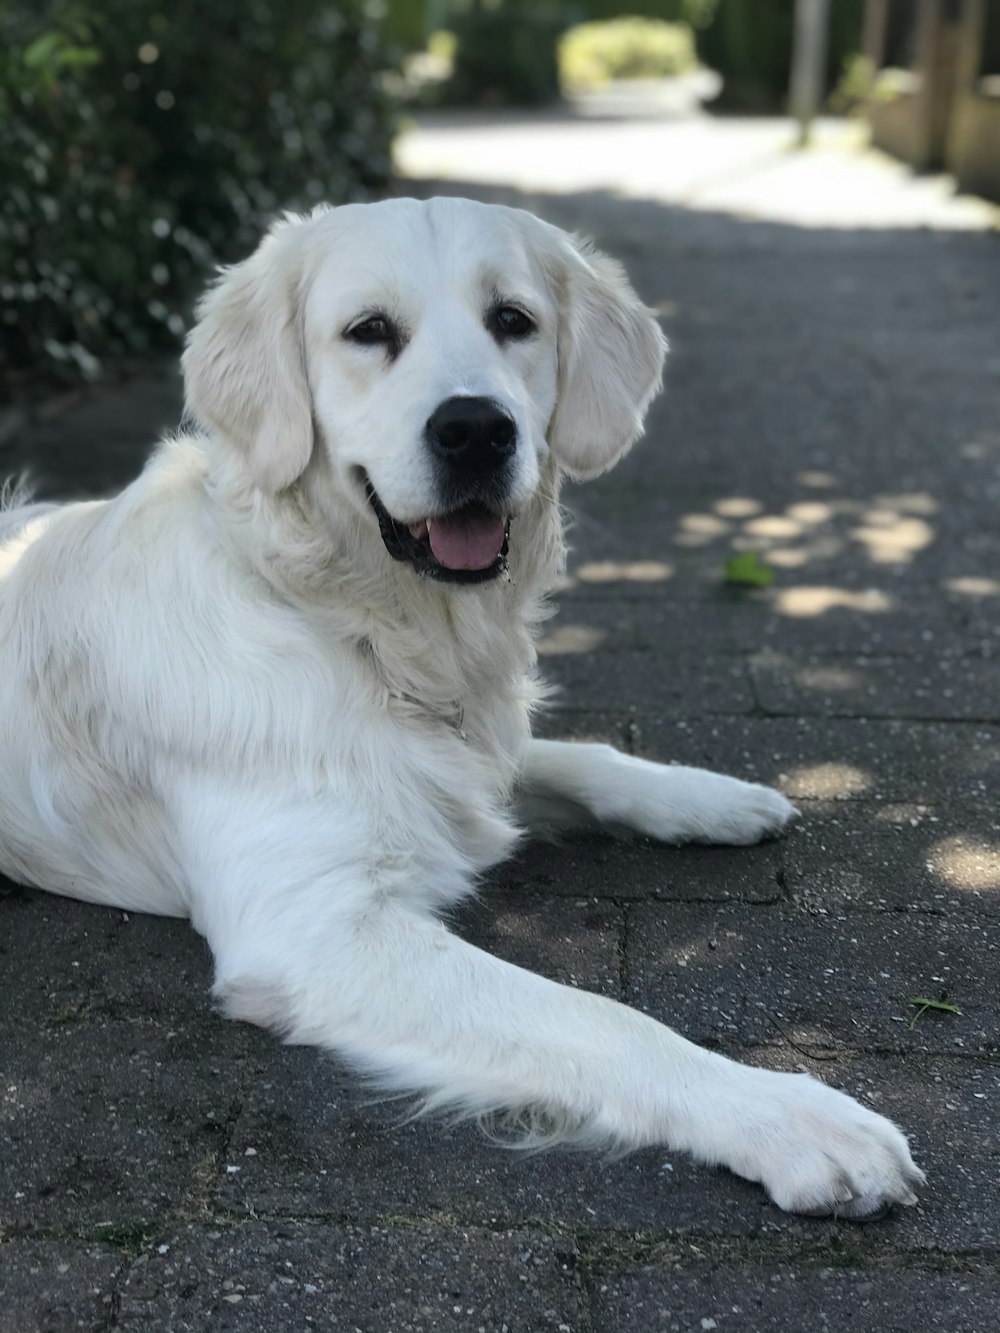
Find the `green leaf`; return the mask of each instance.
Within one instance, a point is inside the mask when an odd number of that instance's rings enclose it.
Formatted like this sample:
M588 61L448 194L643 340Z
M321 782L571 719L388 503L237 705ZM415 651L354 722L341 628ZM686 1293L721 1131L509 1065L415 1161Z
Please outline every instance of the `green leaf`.
M909 1000L909 1004L916 1007L917 1011L908 1027L911 1031L919 1019L929 1010L945 1012L959 1015L962 1011L955 1005L947 1002L943 999L936 1000L925 997L916 997Z
M929 1009L957 1014L961 1014L961 1010L956 1005L940 1000L934 1000L922 997L919 997L908 1000L909 1005L917 1006L923 1009Z
M56 58L56 63L63 68L85 67L95 64L100 58L100 51L94 47L66 46L59 51Z
M32 69L38 69L48 64L59 47L63 44L65 39L59 31L50 31L38 37L25 49L23 59L26 67Z
M725 565L725 581L730 584L742 586L767 587L774 581L775 573L773 568L761 561L757 551L748 551L735 554L727 559Z

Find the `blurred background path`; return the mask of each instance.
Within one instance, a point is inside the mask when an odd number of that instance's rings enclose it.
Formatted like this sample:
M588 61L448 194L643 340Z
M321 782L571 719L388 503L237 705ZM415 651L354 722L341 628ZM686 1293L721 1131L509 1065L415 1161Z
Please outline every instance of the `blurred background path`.
M818 228L923 228L984 230L997 225L1000 209L984 200L955 194L954 181L944 175L916 176L901 163L865 147L866 129L860 122L829 118L816 123L810 152L795 151L795 126L786 116L712 117L697 109L669 117L652 111L630 117L624 99L615 114L499 112L429 113L413 119L397 141L396 164L403 177L457 181L555 193L606 190L622 198L647 199L695 210Z

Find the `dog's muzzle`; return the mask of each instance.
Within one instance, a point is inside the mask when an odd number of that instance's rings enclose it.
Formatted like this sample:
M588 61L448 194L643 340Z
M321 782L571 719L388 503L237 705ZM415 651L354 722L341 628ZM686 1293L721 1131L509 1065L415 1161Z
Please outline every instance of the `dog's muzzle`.
M443 515L408 524L395 520L385 507L370 481L366 480L366 490L369 501L377 517L384 545L392 559L410 564L418 574L444 582L471 584L493 580L506 572L511 517L504 517L480 503L473 501Z
M410 563L419 574L446 582L479 583L494 579L506 571L510 524L509 503L514 458L517 448L517 429L513 417L498 403L488 397L453 397L441 403L424 426L425 445L432 459L442 513L413 523L402 523L389 513L370 481L366 479L368 498L378 518L385 547L394 559Z

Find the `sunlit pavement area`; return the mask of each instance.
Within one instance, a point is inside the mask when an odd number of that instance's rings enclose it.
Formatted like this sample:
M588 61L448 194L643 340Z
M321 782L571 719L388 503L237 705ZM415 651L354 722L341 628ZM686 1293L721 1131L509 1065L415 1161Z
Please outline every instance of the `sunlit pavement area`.
M547 674L563 688L542 726L551 735L604 738L637 754L704 765L783 786L804 816L786 839L749 849L678 849L592 838L530 849L493 875L457 927L498 954L570 983L621 998L736 1058L816 1073L904 1124L930 1179L919 1206L867 1227L785 1217L752 1186L658 1148L609 1164L574 1155L520 1156L488 1144L473 1130L398 1123L398 1108L368 1108L332 1062L211 1015L206 952L185 924L95 909L12 888L0 904L5 1020L0 1030L4 1150L0 1164L0 1329L259 1330L690 1330L1000 1330L1000 668L1000 245L991 208L859 148L854 130L822 123L815 150L794 153L786 121L468 117L424 121L400 141L401 190L457 192L534 209L621 257L673 345L666 387L644 441L616 472L568 495L574 548L560 610L542 640ZM133 475L154 432L177 417L176 381L160 375L98 394L5 447L3 471L29 456L47 489L101 490ZM723 583L727 557L754 549L776 576L770 588L738 590ZM916 1007L920 996L956 1006L958 1013Z

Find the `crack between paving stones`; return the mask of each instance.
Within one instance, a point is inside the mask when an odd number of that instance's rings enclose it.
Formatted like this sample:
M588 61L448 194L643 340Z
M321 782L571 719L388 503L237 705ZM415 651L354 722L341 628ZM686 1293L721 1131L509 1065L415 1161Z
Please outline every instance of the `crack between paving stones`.
M1000 1274L1000 1248L980 1245L956 1249L874 1249L878 1228L867 1234L851 1223L841 1223L841 1229L812 1240L782 1234L724 1237L691 1229L678 1233L608 1227L598 1231L548 1219L524 1218L459 1222L447 1215L435 1214L420 1217L338 1214L290 1214L262 1212L247 1216L213 1213L196 1223L182 1224L168 1217L154 1227L158 1235L184 1225L200 1233L210 1229L234 1232L253 1225L324 1229L347 1227L360 1231L379 1229L396 1232L468 1231L500 1236L523 1233L573 1245L576 1272L588 1296L593 1329L594 1283L645 1268L692 1274L724 1266L763 1269L792 1263L809 1270L823 1268L846 1272L957 1272L994 1277ZM99 1325L100 1333L111 1333L119 1324L123 1286L133 1268L147 1251L125 1259L112 1280L108 1317ZM4 1242L20 1238L95 1243L93 1234L53 1229L3 1235ZM775 1218L794 1226L796 1218L775 1212Z
M785 902L792 904L795 896L789 891L786 855L786 843L780 839L776 845L777 862L774 873L774 879L779 891L778 901Z
M617 937L617 948L619 979L619 996L623 1001L627 999L631 988L631 968L629 955L630 931L629 908L624 900L616 900L616 904L620 910Z
M649 1232L578 1233L576 1239L582 1275L587 1284L639 1269L660 1268L671 1272L690 1273L720 1266L766 1268L791 1263L807 1269L830 1268L840 1271L869 1272L873 1271L964 1272L993 1276L1000 1270L1000 1250L994 1247L975 1247L959 1250L874 1249L877 1228L869 1241L860 1234L856 1224L845 1222L842 1230L822 1241L792 1240L776 1234L773 1238L704 1236L692 1231L678 1237L665 1237Z
M1000 717L995 716L973 717L962 717L898 713L875 713L855 711L839 713L821 711L813 712L772 710L761 708L760 717L768 719L797 719L805 721L848 722L894 722L957 725L987 726L994 727L1000 724Z

